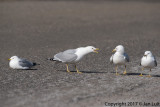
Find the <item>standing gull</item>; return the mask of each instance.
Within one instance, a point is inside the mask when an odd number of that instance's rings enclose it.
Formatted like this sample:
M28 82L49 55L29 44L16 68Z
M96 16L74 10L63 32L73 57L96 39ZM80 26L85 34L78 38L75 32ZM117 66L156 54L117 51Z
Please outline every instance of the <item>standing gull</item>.
M70 72L68 65L69 64L75 64L75 66L77 73L81 73L77 68L76 63L80 61L84 56L92 52L94 52L99 53L97 52L99 49L92 46L88 46L86 47L82 47L75 49L69 49L63 52L57 53L58 54L54 55L54 58L48 58L48 59L53 61L65 63L67 68L67 72Z
M9 59L7 60L10 60L9 65L11 68L16 69L29 69L37 64L35 63L33 63L25 59L20 58L17 56L13 56Z
M145 51L144 56L142 57L140 65L142 66L142 70L143 72L144 68L149 68L151 72L151 69L157 66L157 62L155 57L152 55L151 51ZM151 77L150 72L148 76L149 77ZM143 76L141 72L140 76Z
M116 52L110 57L110 62L116 65L115 69L116 71L116 75L118 75L117 68L118 70L118 65L124 65L125 67L125 71L122 73L124 74L128 73L126 71L126 63L129 62L129 55L128 57L127 53L125 53L124 47L122 45L118 45L112 52Z

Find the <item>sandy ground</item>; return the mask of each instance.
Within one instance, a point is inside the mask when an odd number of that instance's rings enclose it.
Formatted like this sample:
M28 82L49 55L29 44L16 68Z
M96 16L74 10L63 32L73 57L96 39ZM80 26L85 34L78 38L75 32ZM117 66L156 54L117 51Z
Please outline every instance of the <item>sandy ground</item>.
M121 1L117 1L113 2L109 1L80 2L68 1L24 1L14 2L0 2L0 81L0 107L106 107L105 102L113 103L124 102L128 103L129 102L160 102L160 65L155 69L153 69L152 76L150 79L145 76L149 73L147 69L142 73L147 74L143 77L138 76L141 71L139 66L140 60L145 50L151 50L156 57L159 65L160 57L159 51L160 41L160 2L140 1L133 2ZM77 74L72 66L69 66L73 73L67 73L63 64L54 65L54 62L47 61L46 58L50 57L59 52L71 48L76 48L82 46L92 45L101 49L98 55L93 53L86 56L78 65L79 70L83 72L82 74ZM112 49L119 44L124 45L128 54L129 54L131 61L127 67L128 75L121 75L117 76L115 75L114 66L109 63L109 58L110 58ZM30 70L13 70L9 68L7 59L14 55L17 55L21 57L29 59L29 60L41 64ZM122 74L124 67L120 67L118 71Z

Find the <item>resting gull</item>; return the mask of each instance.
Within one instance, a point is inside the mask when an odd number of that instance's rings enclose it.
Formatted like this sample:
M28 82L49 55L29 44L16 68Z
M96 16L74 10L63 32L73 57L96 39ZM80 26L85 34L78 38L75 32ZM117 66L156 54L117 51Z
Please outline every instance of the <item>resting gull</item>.
M11 68L16 69L30 69L31 67L36 65L36 63L33 63L25 59L20 58L17 56L13 56L9 59L7 60L10 60L9 65Z

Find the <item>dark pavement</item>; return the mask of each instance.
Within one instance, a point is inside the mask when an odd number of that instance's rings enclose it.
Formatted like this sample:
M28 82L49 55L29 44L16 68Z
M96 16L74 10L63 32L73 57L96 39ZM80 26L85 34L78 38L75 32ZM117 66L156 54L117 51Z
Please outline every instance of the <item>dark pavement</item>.
M76 1L13 1L1 1L0 4L0 79L0 107L79 107L105 107L105 102L115 103L120 102L149 102L147 103L156 102L160 102L160 68L159 64L160 60L160 10L160 2L146 1ZM61 51L88 45L92 45L100 49L99 55L93 53L86 56L82 61L77 64L80 71L82 71L82 74L77 74L72 66L69 67L74 73L66 73L64 64L55 65L54 62L47 61L46 58L51 57L55 54ZM109 60L113 48L120 44L124 45L127 53L129 54L131 61L127 67L128 74L117 76L114 73L114 66L109 64ZM158 65L152 72L153 77L150 78L138 76L141 71L139 66L140 60L145 50L151 50L157 59ZM41 64L37 66L32 70L13 70L9 68L8 61L7 59L14 55L28 59L31 61ZM119 72L122 73L124 68L120 67ZM148 69L142 72L148 74Z

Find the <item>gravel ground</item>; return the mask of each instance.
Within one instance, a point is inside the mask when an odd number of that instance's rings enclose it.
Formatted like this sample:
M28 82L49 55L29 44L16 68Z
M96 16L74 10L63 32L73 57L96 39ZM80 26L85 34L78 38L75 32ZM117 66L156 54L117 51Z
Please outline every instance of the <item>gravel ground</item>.
M159 39L160 41L160 2L156 1L156 2L146 1L88 1L16 1L0 1L0 50L1 48L0 57L0 107L106 107L105 102L113 103L124 102L145 102L149 103L154 102L160 102L160 71L160 65L153 70L151 78L138 76L141 71L139 66L140 60L145 50L151 50L156 57L159 65L160 59L159 48L160 44ZM72 66L69 67L73 73L67 73L64 64L55 65L54 62L47 61L46 58L51 57L58 52L71 48L69 49L91 45L101 49L100 50L99 54L93 53L86 56L82 61L77 64L80 71L84 73L80 74L77 74ZM117 76L115 75L114 66L109 63L109 58L110 58L112 49L119 44L124 45L127 53L129 54L131 61L127 67L127 75L121 75ZM30 70L13 70L9 68L7 59L14 55L17 55L21 57L29 59L29 60L41 64ZM120 67L119 72L122 74L124 67ZM143 73L147 75L149 73L147 69ZM138 107L135 104L134 107ZM146 107L152 107L150 105Z

